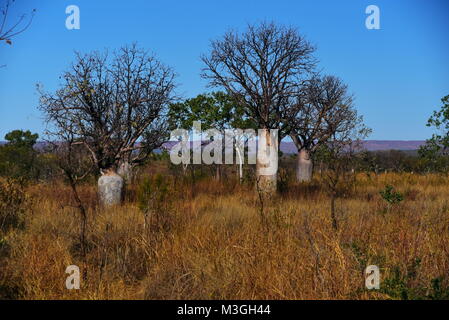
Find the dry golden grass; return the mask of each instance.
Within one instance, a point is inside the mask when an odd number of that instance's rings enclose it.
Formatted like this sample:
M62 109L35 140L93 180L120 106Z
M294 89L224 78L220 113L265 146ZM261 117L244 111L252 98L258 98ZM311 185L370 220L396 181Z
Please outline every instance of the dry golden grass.
M289 191L278 196L261 211L257 196L250 186L239 186L230 182L223 185L208 179L197 182L195 186L174 181L170 191L171 197L163 212L153 213L156 218L146 222L135 200L135 190L131 190L128 201L121 207L102 210L95 205L95 187L88 185L80 187L81 194L89 209L88 254L83 259L79 247L79 216L76 208L70 206L70 190L62 184L43 184L31 186L27 192L34 198L32 209L27 213L25 229L13 229L3 236L3 256L0 260L0 288L4 297L27 299L377 299L400 298L403 291L429 293L433 279L440 278L442 288L448 288L449 254L449 195L448 178L435 175L384 174L377 176L360 175L351 195L337 200L338 232L331 227L329 197L315 185L303 186L291 185ZM365 291L364 268L372 263L381 268L381 291ZM83 273L80 290L65 289L66 266L78 265ZM386 184L394 185L404 196L404 201L388 209L386 203L379 194Z

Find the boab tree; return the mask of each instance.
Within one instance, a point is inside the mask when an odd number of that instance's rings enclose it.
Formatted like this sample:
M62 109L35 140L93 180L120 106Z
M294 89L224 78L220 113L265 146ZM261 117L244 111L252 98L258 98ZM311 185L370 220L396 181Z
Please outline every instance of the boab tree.
M257 25L249 25L244 33L229 31L220 40L212 41L210 54L202 57L205 67L201 76L209 80L211 86L217 86L225 89L243 108L246 114L260 128L259 142L267 142L264 148L268 153L277 152L279 142L285 135L285 128L287 124L284 120L293 103L292 98L297 96L298 86L305 74L311 71L315 64L313 57L314 48L295 28L279 26L273 23L264 23ZM272 166L277 168L277 164L265 162L272 157L265 157L259 150L256 166L258 189L271 194L276 189L277 171L271 172L266 168ZM278 137L274 138L272 129L278 129Z
M143 162L153 150L161 145L167 137L166 122L167 109L173 98L174 82L174 72L147 52L134 45L123 47L112 55L96 52L82 55L77 53L75 62L68 71L63 74L61 87L54 93L47 93L40 90L40 108L53 126L48 131L63 142L69 131L71 143L82 145L89 153L93 164L102 175L99 180L100 201L104 204L115 204L121 201L120 193L123 189L123 180L118 172L127 177L129 169Z
M334 136L340 136L344 135L352 130L359 120L357 113L353 106L353 100L352 96L348 94L347 86L338 78L333 76L320 76L316 75L302 85L298 96L297 105L293 110L293 117L288 121L290 125L290 135L297 149L296 177L298 182L310 181L312 177L313 164L312 157L317 148L325 143Z

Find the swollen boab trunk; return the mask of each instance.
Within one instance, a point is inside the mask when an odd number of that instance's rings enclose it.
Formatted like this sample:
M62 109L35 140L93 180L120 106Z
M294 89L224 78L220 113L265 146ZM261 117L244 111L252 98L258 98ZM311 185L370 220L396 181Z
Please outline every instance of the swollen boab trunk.
M274 194L277 190L278 153L278 141L277 130L261 129L263 130L259 130L258 141L258 146L256 162L256 186L258 191L268 195Z
M122 203L124 194L124 179L119 175L112 169L104 171L98 181L98 191L100 204L103 206L108 206L119 205Z
M313 163L309 151L305 149L301 149L298 153L297 155L296 176L298 182L307 182L311 181L312 177L313 167Z

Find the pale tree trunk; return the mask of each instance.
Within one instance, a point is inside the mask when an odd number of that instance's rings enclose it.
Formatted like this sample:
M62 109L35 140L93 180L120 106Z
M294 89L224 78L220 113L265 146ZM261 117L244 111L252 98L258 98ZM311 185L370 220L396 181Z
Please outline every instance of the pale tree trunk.
M243 180L243 163L244 149L239 141L235 148L238 160L238 171L239 183L242 184Z
M301 149L298 153L297 157L296 176L298 182L310 182L312 178L313 163L312 162L309 151L305 149Z
M220 181L221 177L221 169L220 164L216 164L216 168L215 179L216 181Z
M240 152L241 151L237 149L237 154L239 159L238 168L238 173L239 183L242 184L243 180L243 163L242 158Z
M187 174L188 164L182 164L183 175L186 176Z
M119 166L118 170L117 171L118 175L120 175L123 179L126 185L132 183L133 173L133 169L131 164L127 161L123 161Z
M112 169L104 171L98 181L98 191L100 204L103 206L108 206L119 205L122 203L124 194L124 179L119 175Z
M260 129L258 136L258 146L256 162L256 185L258 192L260 192L269 195L273 195L277 190L278 153L278 141L277 130L272 130L271 135L269 129Z

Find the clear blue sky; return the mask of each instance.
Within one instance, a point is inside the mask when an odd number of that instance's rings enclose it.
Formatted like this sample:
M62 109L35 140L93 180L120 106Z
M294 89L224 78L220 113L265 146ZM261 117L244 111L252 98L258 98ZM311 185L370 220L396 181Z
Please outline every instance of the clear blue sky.
M35 87L36 83L42 83L48 91L56 89L59 75L73 60L73 50L82 52L106 48L114 48L136 41L143 47L151 50L165 63L173 67L179 75L179 93L187 98L206 91L206 84L199 76L202 65L199 56L208 51L210 40L220 36L229 28L243 30L246 24L267 20L295 26L317 46L316 54L324 72L337 75L345 81L356 98L356 106L374 132L369 139L396 140L419 140L429 137L432 131L424 126L433 109L440 106L440 98L449 93L449 0L420 0L364 0L228 1L167 1L145 0L112 1L102 0L17 0L13 16L36 7L37 12L31 28L16 38L12 46L0 43L0 65L6 64L6 68L0 68L0 141L8 131L20 128L42 133L45 125L37 108L38 98ZM381 30L366 30L365 25L365 8L372 3L380 8ZM72 4L79 6L81 13L81 30L67 30L65 8Z

